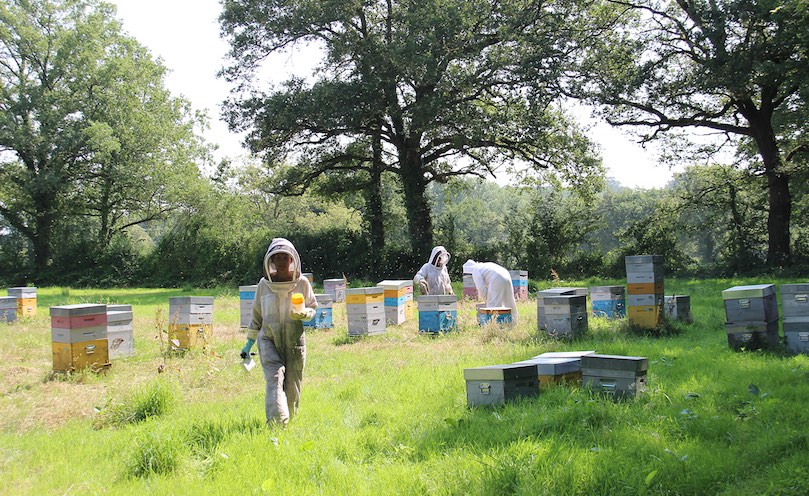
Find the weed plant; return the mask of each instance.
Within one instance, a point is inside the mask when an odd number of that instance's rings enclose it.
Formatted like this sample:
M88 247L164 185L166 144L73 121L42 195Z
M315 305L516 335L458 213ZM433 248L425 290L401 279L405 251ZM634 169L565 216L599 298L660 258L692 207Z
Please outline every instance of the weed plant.
M264 425L264 380L259 367L245 373L238 356L245 337L239 326L239 298L232 288L195 292L216 297L213 338L208 351L193 350L181 356L163 356L154 315L184 290L93 290L39 288L39 316L4 326L0 336L0 494L281 494L394 494L491 495L514 494L591 495L801 495L809 494L809 356L784 356L780 351L733 351L727 346L721 290L737 284L801 282L793 280L718 280L666 280L667 293L691 295L693 324L670 322L674 332L636 334L623 321L591 318L587 335L575 342L553 341L536 330L536 300L519 304L520 320L515 327L477 326L474 302L459 303L459 331L436 336L420 335L415 318L376 337L347 338L345 305L334 304L334 329L307 331L307 361L299 413L286 429ZM641 356L649 358L648 390L633 400L619 402L576 385L553 385L536 396L493 407L467 407L463 368L515 362L546 351L594 350L600 353ZM87 373L50 380L51 355L48 304L102 301L134 304L136 356L116 360L105 375ZM622 281L566 281L534 282L535 287L618 284Z

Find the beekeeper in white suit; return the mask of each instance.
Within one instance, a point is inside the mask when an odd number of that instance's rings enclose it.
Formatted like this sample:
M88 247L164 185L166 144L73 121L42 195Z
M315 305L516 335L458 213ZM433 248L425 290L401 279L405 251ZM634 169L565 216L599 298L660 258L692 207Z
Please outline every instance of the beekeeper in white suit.
M503 267L493 262L479 262L469 259L463 265L463 273L472 275L479 299L485 300L487 307L507 307L511 309L512 319L512 323L517 323L517 309L511 277L509 271Z
M264 373L266 385L265 412L268 425L278 424L286 425L298 409L306 354L304 329L301 321L313 319L318 305L308 279L302 276L300 258L293 244L284 238L274 238L271 243L264 258L264 276L258 283L254 300L252 319L247 332L247 341L241 352L242 358L246 358L257 339L260 358ZM305 307L300 312L293 312L291 298L293 293L302 293Z
M454 295L447 267L450 257L449 252L442 246L434 247L428 260L415 275L413 279L414 284L419 286L422 295Z

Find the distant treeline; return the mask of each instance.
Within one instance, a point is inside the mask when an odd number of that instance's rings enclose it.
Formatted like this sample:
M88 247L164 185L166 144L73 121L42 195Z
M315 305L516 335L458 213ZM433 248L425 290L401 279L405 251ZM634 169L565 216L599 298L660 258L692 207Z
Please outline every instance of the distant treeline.
M541 280L595 277L618 278L624 277L623 257L628 254L663 254L669 275L698 276L754 275L779 271L766 266L766 213L759 207L763 193L756 177L740 178L734 184L732 194L715 187L703 166L679 174L666 188L649 190L623 188L613 183L592 198L582 198L564 190L505 187L487 181L460 179L429 188L436 244L442 244L451 252L450 271L454 278L461 278L461 264L468 258L497 262L508 268L529 270L530 279ZM349 194L335 200L311 195L283 197L262 192L245 181L250 168L230 172L230 180L213 180L192 204L179 208L163 219L134 226L114 235L105 246L94 233L97 227L93 218L68 218L55 229L52 261L45 272L36 273L25 238L7 226L0 238L0 280L8 286L21 284L87 286L200 286L252 284L261 277L261 260L272 237L288 237L300 251L305 271L314 273L317 281L344 275L351 280L374 280L382 278L410 278L426 260L432 247L411 251L402 194L391 180L384 189L385 247L381 254L371 249L362 193ZM808 272L809 217L806 213L807 196L796 191L797 213L792 232L795 256L788 272L792 275Z

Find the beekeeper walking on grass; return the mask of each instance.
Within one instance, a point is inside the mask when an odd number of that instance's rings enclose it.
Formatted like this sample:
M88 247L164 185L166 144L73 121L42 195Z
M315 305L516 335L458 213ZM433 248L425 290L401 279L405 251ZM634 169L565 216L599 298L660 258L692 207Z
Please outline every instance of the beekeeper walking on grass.
M312 288L306 277L302 276L300 258L293 244L284 238L274 238L271 243L264 258L264 276L258 283L254 300L252 319L247 332L247 341L241 352L242 358L248 357L253 344L257 341L261 364L263 368L266 384L265 408L267 423L286 425L291 417L295 415L298 407L306 355L304 329L301 321L312 319L315 315L317 304Z
M454 293L452 289L447 267L450 257L449 252L442 246L435 246L432 251L429 259L416 274L413 279L414 284L420 288L422 295L453 295Z
M471 274L477 291L478 299L484 299L487 307L507 307L511 309L512 319L513 324L517 322L517 309L511 277L509 271L503 267L493 262L479 262L469 259L463 265L463 274Z

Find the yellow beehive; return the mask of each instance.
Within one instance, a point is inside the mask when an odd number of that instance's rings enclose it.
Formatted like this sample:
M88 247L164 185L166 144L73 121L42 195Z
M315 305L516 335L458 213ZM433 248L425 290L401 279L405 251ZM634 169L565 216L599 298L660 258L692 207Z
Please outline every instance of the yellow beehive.
M170 324L168 333L170 346L171 349L189 349L198 346L202 346L209 342L212 336L212 324Z
M17 308L18 316L32 317L36 316L37 304L37 298L18 298L17 303Z
M346 304L356 304L379 303L384 303L384 294L385 293L381 292L377 294L346 294Z
M632 295L647 294L660 294L664 293L664 284L662 281L655 283L627 283L627 290L626 294Z
M59 371L74 371L81 370L88 367L95 371L109 367L108 343L107 339L99 339L90 341L73 343L64 343L52 342L53 362L53 369Z
M643 328L652 329L658 326L660 314L660 307L656 306L627 306L627 316L630 321L631 322Z

